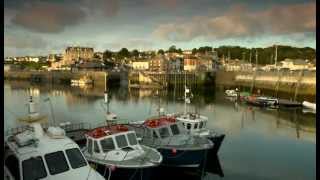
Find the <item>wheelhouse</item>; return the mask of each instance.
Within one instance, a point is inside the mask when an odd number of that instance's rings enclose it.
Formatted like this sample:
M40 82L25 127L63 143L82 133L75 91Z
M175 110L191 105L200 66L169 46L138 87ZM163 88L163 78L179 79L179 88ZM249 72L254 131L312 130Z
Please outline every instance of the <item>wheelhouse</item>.
M178 117L177 118L178 121L182 122L182 124L185 128L187 131L192 132L196 132L201 131L206 129L206 127L208 119L205 117L198 114L194 114L188 113L190 114L185 114Z
M175 118L169 117L163 117L165 118L154 119L150 119L145 121L144 123L147 128L146 132L147 134L146 135L147 137L158 138L165 138L174 136L185 133L184 132L184 129L181 123L175 120Z
M41 179L45 178L68 179L74 179L71 177L80 178L87 177L91 167L89 166L87 161L80 150L78 145L76 144L70 139L66 137L56 138L46 135L46 134L39 138L35 138L30 130L27 130L19 135L13 136L9 136L6 141L6 146L4 159L5 169L5 176L7 179L24 180ZM90 175L89 179L91 179Z

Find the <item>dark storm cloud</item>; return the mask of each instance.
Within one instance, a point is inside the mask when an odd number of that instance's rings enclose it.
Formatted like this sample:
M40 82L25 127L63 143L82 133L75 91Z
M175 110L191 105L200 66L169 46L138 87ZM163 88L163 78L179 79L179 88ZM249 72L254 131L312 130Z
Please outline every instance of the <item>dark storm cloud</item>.
M68 26L72 26L80 23L83 18L85 17L85 13L81 9L76 6L65 6L62 4L55 4L44 2L39 2L32 5L21 9L12 20L12 23L33 31L39 32L52 33L60 32L64 30Z
M288 5L278 6L274 6L268 9L261 11L251 11L244 5L235 5L226 12L218 16L210 17L211 16L206 17L196 16L190 19L180 22L175 22L163 24L158 26L153 33L155 35L160 38L175 41L188 41L201 36L218 39L237 37L244 37L267 34L279 34L305 32L314 32L315 30L316 14L315 3L309 3L305 4Z

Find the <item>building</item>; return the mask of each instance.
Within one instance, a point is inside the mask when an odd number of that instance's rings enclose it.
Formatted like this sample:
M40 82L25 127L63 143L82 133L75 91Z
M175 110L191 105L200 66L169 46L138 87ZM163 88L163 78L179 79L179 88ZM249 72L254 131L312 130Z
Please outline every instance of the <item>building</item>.
M165 57L160 55L161 56L157 56L149 61L149 70L151 71L155 71L159 72L163 71L167 71L167 62L168 64L167 60L168 61Z
M192 54L192 50L184 50L183 53L183 55L191 55Z
M195 71L197 68L199 61L198 59L193 57L194 58L190 57L189 58L185 58L184 61L184 70L187 71Z
M297 70L308 69L310 65L311 64L306 61L301 59L292 59L286 58L285 60L280 62L281 65L280 66L281 70L283 68L287 68L291 70Z
M168 60L168 71L171 72L178 72L183 71L184 67L184 62L183 58L179 58L179 57L177 58L172 58Z
M63 60L64 60L66 64L72 64L76 61L80 60L92 60L94 56L94 50L93 48L85 47L67 47L64 54Z
M132 68L135 70L148 70L149 68L149 62L147 61L137 61L130 63L132 64Z

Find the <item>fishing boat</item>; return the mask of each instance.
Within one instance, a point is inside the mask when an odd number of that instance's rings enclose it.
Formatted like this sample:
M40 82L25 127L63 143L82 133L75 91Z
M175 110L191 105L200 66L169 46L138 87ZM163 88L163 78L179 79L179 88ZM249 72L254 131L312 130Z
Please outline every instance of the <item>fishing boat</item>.
M237 91L232 89L233 90L227 90L225 91L225 95L228 97L237 97L238 95Z
M206 159L207 154L209 150L213 147L213 143L207 138L193 135L188 133L186 129L183 127L182 123L176 120L176 118L167 116L159 116L150 118L144 121L143 125L132 125L128 127L135 129L134 130L141 139L140 143L147 146L155 148L161 153L163 157L163 161L161 165L165 166L178 167L199 167Z
M208 117L207 117L196 112L187 112L187 103L190 103L191 101L190 99L192 96L190 89L188 89L185 85L185 89L184 98L185 100L184 113L168 114L169 118L170 116L176 118L177 121L182 122L183 127L187 130L187 132L191 134L196 136L205 137L212 141L214 145L212 149L211 148L210 153L217 153L225 136L225 134L219 134L216 132L207 128ZM191 95L188 96L188 94L191 94Z
M245 102L250 105L262 107L276 107L278 104L278 100L277 98L262 96L249 96L246 98L244 98Z
M316 105L317 104L306 101L303 101L302 103L303 107L311 109L315 111L316 111Z
M79 146L69 138L65 136L65 131L58 127L50 126L46 129L43 128L40 123L44 118L34 111L34 104L31 97L29 104L29 115L25 118L21 118L21 122L29 124L26 126L22 126L25 128L16 128L9 131L16 133L9 134L5 139L4 162L4 178L10 180L18 179L22 180L39 179L59 179L82 180L103 180L104 178L90 166L80 150Z
M92 164L97 167L98 172L103 173L104 177L110 176L111 172L106 170L106 166L112 169L118 169L116 174L121 174L125 176L130 175L134 173L139 170L143 171L147 171L154 167L159 166L162 161L162 156L156 149L140 144L134 131L130 130L127 126L118 124L114 124L112 125L108 125L95 128L91 130L85 134L87 142L85 147L82 150L87 160Z
M85 76L79 79L72 79L71 82L71 86L85 86L91 84L93 84L93 80L87 75L85 75Z
M302 103L301 102L293 101L285 99L279 99L278 102L279 107L301 107L302 105Z

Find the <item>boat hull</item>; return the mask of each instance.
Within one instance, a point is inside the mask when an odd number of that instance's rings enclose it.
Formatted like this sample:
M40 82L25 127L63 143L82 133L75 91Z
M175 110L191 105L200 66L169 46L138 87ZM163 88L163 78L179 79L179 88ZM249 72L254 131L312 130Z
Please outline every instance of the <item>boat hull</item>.
M163 161L161 165L165 166L182 167L199 167L203 161L205 157L205 154L209 151L208 149L196 150L181 150L167 149L163 149L161 148L157 150L162 154L163 158Z
M131 168L119 168L115 167L115 168L109 171L109 167L107 167L104 165L92 162L89 161L93 168L95 168L98 173L99 173L107 179L108 179L109 175L110 175L111 178L109 179L122 179L143 180L154 179L153 175L155 171L156 167L140 168L135 168L137 169ZM111 174L108 173L112 172L111 173Z
M211 154L217 154L225 137L225 134L223 134L221 135L208 137L209 140L214 143L214 146L210 149L208 153Z

